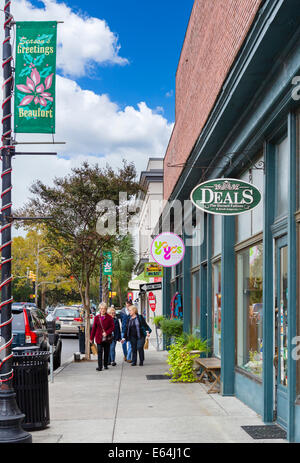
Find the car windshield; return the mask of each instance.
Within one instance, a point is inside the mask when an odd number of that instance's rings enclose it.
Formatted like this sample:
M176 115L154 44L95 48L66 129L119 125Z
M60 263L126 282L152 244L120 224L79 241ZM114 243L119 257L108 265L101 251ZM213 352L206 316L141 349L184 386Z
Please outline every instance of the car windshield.
M80 314L78 310L74 309L63 308L61 309L56 309L55 312L55 316L60 317L66 317L79 318L80 316Z
M25 326L23 310L22 311L14 312L13 314L12 327L12 331L23 331L25 330Z

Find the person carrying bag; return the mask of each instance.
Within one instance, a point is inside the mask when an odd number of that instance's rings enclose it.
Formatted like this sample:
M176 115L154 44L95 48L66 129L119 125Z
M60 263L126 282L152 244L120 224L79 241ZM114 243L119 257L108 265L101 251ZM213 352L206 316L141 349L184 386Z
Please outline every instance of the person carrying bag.
M92 343L93 345L94 337L97 345L98 361L98 368L95 369L98 371L102 371L103 362L104 364L104 369L108 369L108 361L110 348L110 344L112 340L112 334L114 330L114 324L113 320L111 316L107 314L107 307L106 303L102 302L99 306L100 314L96 316L94 322L90 338L91 345ZM103 360L103 353L104 355L104 362Z
M138 310L136 306L130 306L129 309L130 317L127 322L125 332L123 338L121 342L123 343L127 340L129 340L131 344L132 348L132 361L131 365L134 366L137 364L137 351L139 354L140 366L142 366L144 362L144 353L145 339L148 339L152 330L147 324L143 316L138 314Z

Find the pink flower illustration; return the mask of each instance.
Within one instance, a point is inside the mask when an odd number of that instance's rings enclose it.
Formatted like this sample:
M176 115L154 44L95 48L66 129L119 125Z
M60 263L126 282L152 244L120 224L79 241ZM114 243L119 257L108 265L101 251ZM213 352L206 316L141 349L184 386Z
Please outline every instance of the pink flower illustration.
M51 87L53 78L53 73L46 77L44 83L40 83L41 80L40 75L36 68L34 68L31 73L30 78L28 76L26 82L27 86L22 84L15 86L22 92L28 94L22 100L18 106L25 106L29 104L33 101L36 105L39 104L45 107L47 104L47 100L53 101L53 97L52 97L50 92L44 92Z

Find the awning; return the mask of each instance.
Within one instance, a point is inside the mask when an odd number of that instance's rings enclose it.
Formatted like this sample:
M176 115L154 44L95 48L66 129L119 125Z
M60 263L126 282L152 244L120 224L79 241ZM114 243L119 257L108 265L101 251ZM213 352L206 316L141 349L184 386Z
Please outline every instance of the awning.
M128 288L134 290L140 290L139 285L142 284L148 283L150 280L150 279L147 275L146 277L143 271L141 274L140 274L128 283Z

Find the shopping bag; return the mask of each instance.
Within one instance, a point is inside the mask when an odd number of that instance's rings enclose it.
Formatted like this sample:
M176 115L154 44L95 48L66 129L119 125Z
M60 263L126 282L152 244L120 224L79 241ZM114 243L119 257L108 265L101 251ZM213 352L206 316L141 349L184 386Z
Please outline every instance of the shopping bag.
M93 343L91 346L91 351L93 355L97 355L97 348L95 344Z
M150 339L146 338L144 346L145 347L143 348L147 350L149 347L149 340Z

